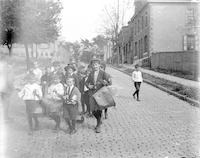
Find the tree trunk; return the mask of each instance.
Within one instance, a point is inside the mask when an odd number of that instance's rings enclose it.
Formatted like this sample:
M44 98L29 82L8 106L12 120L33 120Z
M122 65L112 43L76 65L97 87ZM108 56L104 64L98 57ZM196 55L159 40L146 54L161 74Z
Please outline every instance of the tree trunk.
M34 57L33 52L34 54L33 49L33 44L31 44L31 57L33 58Z
M9 56L13 55L12 54L12 44L7 44L7 47L9 51Z
M30 59L28 49L28 44L24 44L25 47L26 57L27 70L31 69L30 68Z

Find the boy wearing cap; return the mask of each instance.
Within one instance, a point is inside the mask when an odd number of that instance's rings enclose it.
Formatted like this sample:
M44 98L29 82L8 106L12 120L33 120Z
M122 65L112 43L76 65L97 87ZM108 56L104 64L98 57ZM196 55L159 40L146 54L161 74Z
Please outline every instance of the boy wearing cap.
M101 128L102 120L101 122L102 112L103 108L99 106L92 95L97 92L97 91L103 87L108 85L109 83L109 81L107 77L109 75L106 75L105 71L101 70L100 67L100 60L96 58L94 58L91 60L93 71L89 74L86 84L89 89L90 97L90 109L97 121L97 126L96 124L95 131L96 133L100 133L101 132Z
M79 90L79 80L78 76L74 73L75 71L75 69L73 65L69 64L65 67L64 66L65 74L63 74L62 79L62 83L65 84L66 84L66 79L70 77L74 78L75 84L75 85Z
M76 133L76 120L78 113L78 105L80 105L80 92L76 86L75 87L75 82L73 77L69 77L66 79L66 83L67 87L65 88L65 92L63 97L64 101L63 108L63 113L66 124L68 125L70 134L72 134Z

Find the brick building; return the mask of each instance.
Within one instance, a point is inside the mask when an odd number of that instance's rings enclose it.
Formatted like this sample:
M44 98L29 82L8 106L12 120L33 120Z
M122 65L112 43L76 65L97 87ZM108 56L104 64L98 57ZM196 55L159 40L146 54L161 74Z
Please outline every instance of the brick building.
M189 0L135 0L135 12L133 16L126 27L122 28L119 34L119 44L118 52L120 59L120 63L132 63L136 60L142 59L150 57L152 53L163 52L168 52L191 51L199 51L199 22L199 12L198 8L199 6L197 2L193 2Z

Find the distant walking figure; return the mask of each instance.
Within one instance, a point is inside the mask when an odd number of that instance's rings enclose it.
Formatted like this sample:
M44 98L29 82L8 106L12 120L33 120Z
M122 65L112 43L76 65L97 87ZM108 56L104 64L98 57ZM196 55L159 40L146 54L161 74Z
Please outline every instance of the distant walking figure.
M139 66L137 63L135 66L135 69L132 74L132 79L134 83L135 89L136 89L134 93L133 94L134 99L135 99L135 95L137 95L137 101L140 101L139 97L139 93L141 84L143 81L142 74L140 70L139 71Z

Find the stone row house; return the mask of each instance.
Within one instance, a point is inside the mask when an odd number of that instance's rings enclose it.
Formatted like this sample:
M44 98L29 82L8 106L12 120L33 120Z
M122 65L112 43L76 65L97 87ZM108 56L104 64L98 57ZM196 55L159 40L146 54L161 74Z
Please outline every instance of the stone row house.
M119 39L118 54L120 63L127 63L131 64L135 61L144 59L152 56L153 53L164 52L170 52L193 51L199 51L199 36L200 29L199 20L199 4L197 1L185 0L134 0L135 8L135 12L133 16L128 23L128 25L121 28L119 35Z

